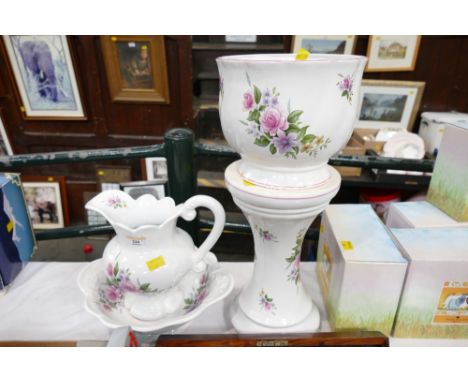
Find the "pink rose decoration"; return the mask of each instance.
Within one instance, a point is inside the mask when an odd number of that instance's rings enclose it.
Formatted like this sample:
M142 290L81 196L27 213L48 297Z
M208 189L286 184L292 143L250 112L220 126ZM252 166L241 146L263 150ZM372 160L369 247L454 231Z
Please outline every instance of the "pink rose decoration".
M288 126L287 122L287 118L277 109L272 107L268 107L261 116L260 121L261 126L265 132L271 134L269 135L274 136L279 132L277 131L282 131L286 130Z
M131 281L127 280L123 280L120 284L120 288L124 291L134 292L138 291L138 289Z
M112 277L113 275L113 265L112 263L108 263L106 268L106 272L109 277Z
M113 286L110 286L105 292L105 296L107 299L108 300L112 302L117 302L121 300L122 296L122 295L121 291L117 288Z
M254 104L254 99L252 94L247 92L248 93L244 93L243 98L243 104L244 110L250 110L253 108Z

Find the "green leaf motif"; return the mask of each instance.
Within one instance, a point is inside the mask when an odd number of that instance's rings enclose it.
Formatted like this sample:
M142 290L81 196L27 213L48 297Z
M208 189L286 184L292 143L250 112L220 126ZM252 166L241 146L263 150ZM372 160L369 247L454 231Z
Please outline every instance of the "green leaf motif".
M303 114L303 111L297 110L293 110L295 111L290 112L288 116L288 122L291 123L296 123L301 115Z
M305 126L307 127L302 128L299 133L297 139L301 141L303 139L307 132L307 128L309 127Z
M345 90L342 92L342 96L348 97L348 92L349 91Z
M143 291L147 291L149 288L150 284L149 283L145 283L140 285L140 289Z
M277 149L272 143L269 147L269 149L272 155L276 154L277 150Z
M264 135L256 139L254 143L259 146L264 147L268 146L270 143L270 141L267 136Z
M255 109L251 111L250 110L247 120L249 121L253 121L259 124L260 123L259 121L260 115L260 111L256 109Z
M239 122L246 126L248 126L248 125L245 121L239 120Z
M316 136L312 134L307 134L309 135L305 135L302 140L302 143L306 144L311 143L316 139Z
M259 104L261 99L261 94L262 94L258 87L254 85L254 96L256 104Z
M113 271L114 276L117 276L119 272L119 267L118 263L119 262L115 263Z
M301 130L297 125L293 124L289 124L289 126L287 130L286 131L288 134L291 133L299 134L301 131Z
M185 299L184 298L184 302L186 305L190 305L193 304L193 300L189 298Z

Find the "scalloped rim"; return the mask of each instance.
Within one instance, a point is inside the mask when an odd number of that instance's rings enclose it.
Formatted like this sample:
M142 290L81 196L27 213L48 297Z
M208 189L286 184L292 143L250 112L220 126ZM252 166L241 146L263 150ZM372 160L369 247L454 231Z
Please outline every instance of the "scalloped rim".
M215 276L214 282L221 277L225 277L228 279L224 289L213 296L210 293L204 301L196 308L192 311L180 317L166 318L150 321L145 321L132 318L136 323L129 322L125 323L119 322L105 314L98 306L98 303L92 300L92 296L95 294L96 284L90 285L86 278L95 273L103 260L99 259L87 265L80 273L77 278L78 286L85 296L85 309L91 314L95 316L106 326L113 329L121 327L128 326L136 331L143 332L160 331L164 329L182 325L192 320L201 314L205 309L228 296L234 288L234 280L232 275L224 269L218 268L210 273ZM124 314L121 319L125 319Z

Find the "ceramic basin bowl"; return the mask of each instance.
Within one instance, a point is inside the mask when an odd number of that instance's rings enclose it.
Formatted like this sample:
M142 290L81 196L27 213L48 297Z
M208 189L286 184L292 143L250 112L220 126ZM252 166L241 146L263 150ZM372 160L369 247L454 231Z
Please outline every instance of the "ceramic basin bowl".
M219 112L224 135L229 144L241 154L242 160L239 170L244 179L261 186L272 188L293 188L314 187L326 181L330 176L327 166L328 159L342 148L350 138L356 117L362 76L367 57L349 55L315 54L302 61L295 60L295 54L255 54L253 55L224 56L217 59L220 78Z

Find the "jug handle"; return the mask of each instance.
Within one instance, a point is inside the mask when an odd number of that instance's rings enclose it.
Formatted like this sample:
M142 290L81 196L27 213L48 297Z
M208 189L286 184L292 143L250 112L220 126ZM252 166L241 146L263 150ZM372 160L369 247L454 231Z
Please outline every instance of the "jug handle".
M224 229L225 221L225 212L223 207L218 201L211 197L203 195L197 195L188 199L185 203L180 215L186 220L193 220L196 215L196 208L201 207L208 208L214 214L214 224L210 233L201 246L197 249L193 255L193 263L195 264L201 261L218 240Z

